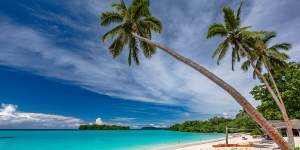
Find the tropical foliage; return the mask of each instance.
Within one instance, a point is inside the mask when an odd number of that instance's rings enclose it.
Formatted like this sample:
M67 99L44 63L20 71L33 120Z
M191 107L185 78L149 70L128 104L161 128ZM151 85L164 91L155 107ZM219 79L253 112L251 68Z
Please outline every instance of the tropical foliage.
M273 75L278 87L282 94L287 111L288 114L291 119L296 119L294 118L300 119L300 88L299 90L300 84L300 64L298 63L289 63L289 64L286 68L274 69L273 71ZM282 115L279 110L275 103L272 99L270 94L266 89L265 85L257 85L259 86L255 86L252 90L251 93L255 99L260 101L262 103L257 108L267 119L278 120L282 119ZM269 80L270 77L269 74L265 74L265 77Z
M128 46L128 62L130 66L133 60L137 64L139 64L139 54L142 49L145 58L150 58L155 52L155 47L143 41L140 41L133 36L132 33L135 33L141 36L147 38L151 40L152 32L156 32L160 33L162 30L162 24L158 19L151 15L149 8L150 2L147 0L133 0L129 8L125 4L123 0L118 3L112 3L113 12L103 12L101 16L101 25L104 26L116 25L114 28L107 32L102 36L102 41L104 42L110 39L114 40L109 47L109 50L113 57L114 58L118 57L122 52L125 46Z
M207 38L215 37L216 36L220 36L224 39L218 46L213 55L213 57L218 56L217 63L224 58L230 47L231 47L232 51L231 57L232 63L232 70L234 70L234 66L237 61L240 61L241 57L246 57L246 62L243 62L242 69L247 71L250 65L254 71L253 75L254 79L257 75L260 80L264 83L268 91L273 99L276 103L279 109L283 115L283 118L287 126L288 134L288 142L293 148L294 142L292 128L291 123L287 114L285 106L282 99L281 94L276 85L276 83L273 79L271 71L275 67L284 66L285 62L289 57L284 53L277 51L281 49L288 50L291 44L284 43L280 44L276 44L269 48L267 45L270 40L275 37L275 34L271 32L261 31L248 31L249 27L242 27L240 23L240 18L243 1L242 1L236 13L232 8L228 7L223 7L224 19L224 23L220 24L220 23L213 24L208 28ZM269 73L271 78L271 82L268 82L266 78L262 75L262 66L264 66ZM270 84L270 83L273 85L273 89Z
M248 52L251 56L252 61L254 62L257 69L261 72L263 69L263 67L266 67L268 71L272 71L276 68L283 68L288 64L286 63L289 58L289 56L284 52L291 48L291 44L287 43L277 43L272 45L268 47L268 45L270 45L271 40L277 36L275 32L262 32L262 33L258 41L257 39L253 41L254 40L248 39L247 44L247 45L253 50ZM241 68L246 71L250 68L250 60L246 60L242 65ZM253 77L256 78L256 75L257 76L255 72L253 72Z
M170 130L176 131L189 132L200 132L204 133L209 132L225 133L225 131L226 125L229 129L230 128L229 132L248 132L254 134L260 134L264 133L260 130L260 128L254 120L250 118L250 116L244 111L240 111L236 116L234 119L232 119L221 117L214 117L205 121L187 121L181 124L176 124L170 127Z
M232 8L228 7L224 7L223 9L224 19L224 23L217 23L210 25L208 29L207 38L210 38L218 36L222 37L224 40L220 43L215 51L214 50L213 58L217 57L217 64L221 63L220 62L226 55L229 52L230 46L232 50L231 55L232 66L232 70L234 70L235 63L240 60L242 56L245 56L245 52L241 50L241 46L244 42L246 39L251 38L257 36L259 32L252 32L247 29L251 28L249 26L243 27L241 25L241 21L240 17L241 13L241 10L243 3L241 3L236 13L235 12Z
M187 121L181 124L176 124L170 127L170 130L188 132L214 132L225 133L225 127L239 129L237 130L229 130L229 132L238 132L242 131L245 132L249 132L255 135L259 134L263 134L260 127L257 124L245 111L241 111L234 117L236 118L231 119L220 117L216 117L209 119L205 121ZM282 92L285 104L287 108L288 113L291 119L300 119L300 89L297 87L300 87L300 63L290 62L286 68L274 68L273 70L274 78L279 88ZM267 119L272 120L282 120L282 115L279 109L273 100L270 94L267 90L264 84L255 86L252 90L251 93L255 99L260 101L262 103L256 107ZM265 74L265 78L269 79L269 74Z
M215 117L205 121L187 121L181 124L176 124L170 127L170 130L186 132L204 132L202 133L209 132L217 132L221 133L225 132L225 127L228 123L228 122L232 121L232 119L228 119L221 117Z
M113 12L103 12L101 18L101 26L107 26L116 25L114 28L103 35L102 40L106 42L109 38L113 40L109 48L112 55L115 58L120 55L126 45L128 45L129 54L128 55L128 62L130 66L132 60L137 64L139 64L139 53L140 49L143 50L145 57L150 58L155 52L155 47L160 49L179 61L192 68L212 81L219 86L236 100L251 117L273 138L280 148L284 149L288 149L288 145L278 133L267 121L237 90L201 65L183 56L171 49L158 43L151 41L151 36L152 32L160 32L162 28L159 20L152 16L149 10L149 0L133 0L131 5L127 7L123 0L119 0L121 2L112 4ZM228 7L224 8L225 25L220 24L216 24L211 27L208 34L208 38L217 35L226 36L230 36L218 49L214 55L219 55L219 61L223 58L228 48L228 45L231 44L234 50L231 55L237 56L232 59L233 63L239 60L240 55L245 56L245 51L238 51L242 49L241 45L244 38L247 39L254 38L261 33L247 31L248 27L240 27L240 16L242 4L241 3L236 15L232 9Z

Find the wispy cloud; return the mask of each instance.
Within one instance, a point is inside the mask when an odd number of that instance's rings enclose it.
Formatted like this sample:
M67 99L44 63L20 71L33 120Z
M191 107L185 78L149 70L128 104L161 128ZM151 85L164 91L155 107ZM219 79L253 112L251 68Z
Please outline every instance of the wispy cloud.
M134 120L136 120L136 118L124 117L115 117L117 118L112 118L111 121L122 122L130 122Z
M78 128L79 125L83 123L83 121L77 118L58 115L47 114L39 113L24 112L20 112L17 110L18 106L17 105L9 104L2 104L0 110L0 129L47 129L51 128L53 129Z
M100 35L108 29L98 27L98 16L100 12L108 9L108 2L98 1L90 1L83 4L79 1L72 3L64 3L71 14L66 15L44 10L40 13L33 9L28 13L36 13L34 17L71 28L79 31L80 35L75 37L63 37L47 32L48 26L39 30L32 27L18 24L6 16L1 17L0 27L2 31L0 38L0 64L30 70L35 73L44 76L60 79L98 93L129 100L180 106L187 108L189 112L220 114L225 112L230 116L237 112L240 108L228 94L200 74L180 63L164 53L159 51L151 60L143 59L142 64L138 66L128 67L126 61L125 54L116 60L112 59L107 50L107 44L103 44L98 40ZM253 81L251 74L238 69L234 72L231 71L229 55L221 65L217 66L211 58L212 53L220 39L207 40L205 36L208 25L214 22L222 21L221 7L225 4L218 1L206 1L192 0L188 3L181 1L167 1L152 2L153 13L159 17L165 25L163 35L155 35L154 40L163 43L190 58L203 65L239 90L244 95L254 104L249 91L259 81ZM279 31L280 37L277 41L292 42L295 46L291 52L293 60L299 60L299 48L300 42L297 33L300 16L288 15L299 10L295 7L288 7L294 5L299 5L299 1L289 1L275 2L257 1L247 3L245 14L246 20L242 23L251 25L258 29L264 28ZM75 15L82 16L74 22L69 16ZM227 3L236 7L238 3ZM84 18L83 22L77 22L80 18ZM290 23L282 24L283 20ZM58 33L64 32L58 28ZM164 10L168 5L168 12Z

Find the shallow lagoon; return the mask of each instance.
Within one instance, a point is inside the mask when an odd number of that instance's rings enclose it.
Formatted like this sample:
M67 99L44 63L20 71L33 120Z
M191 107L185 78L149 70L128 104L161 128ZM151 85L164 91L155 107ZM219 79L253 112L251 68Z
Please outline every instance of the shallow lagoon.
M3 130L0 133L0 150L122 150L147 149L163 145L189 142L219 138L224 136L223 134L213 133L195 133L179 132L159 130L125 130L121 131L117 130L113 131L90 131L68 130L36 130L15 130L11 131Z

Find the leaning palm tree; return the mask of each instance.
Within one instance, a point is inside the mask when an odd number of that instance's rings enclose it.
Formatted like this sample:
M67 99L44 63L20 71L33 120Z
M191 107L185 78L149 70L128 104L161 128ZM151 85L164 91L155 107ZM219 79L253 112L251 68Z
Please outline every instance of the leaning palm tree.
M156 18L150 15L149 8L148 10L149 5L149 1L145 0L134 0L131 7L127 8L123 0L119 3L113 3L112 7L116 9L116 12L106 12L102 13L101 20L101 25L104 26L110 25L112 23L121 23L102 36L102 41L104 42L111 38L117 36L109 47L110 52L114 58L120 55L123 50L125 45L128 45L129 52L128 57L128 62L130 66L133 60L137 64L139 64L139 52L141 48L145 57L150 58L155 52L155 47L143 41L138 41L136 37L131 33L135 33L144 37L151 39L151 31L161 32L162 28L161 22Z
M124 49L125 45L129 46L128 47L128 61L130 65L132 57L138 65L139 51L143 50L145 57L150 58L155 52L154 48L158 48L175 58L177 60L189 66L205 76L223 89L234 98L255 121L267 132L282 149L288 149L288 145L286 143L276 130L267 121L239 92L230 85L212 73L202 66L187 58L181 55L167 47L155 42L151 41L151 32L160 32L162 28L159 20L152 16L149 10L149 0L133 0L129 8L125 4L123 0L119 0L121 2L112 4L113 12L106 12L102 13L101 20L101 26L109 26L113 24L118 24L114 28L103 35L102 40L106 41L109 39L113 39L112 43L109 48L110 51L114 58L118 56Z
M256 68L260 71L262 71L264 66L265 67L267 71L272 73L274 69L279 68L283 68L287 66L287 61L290 57L284 52L287 51L291 48L291 44L287 43L283 43L275 44L271 46L267 47L272 39L276 37L276 33L274 32L263 32L262 36L257 39L246 40L247 47L251 49L252 50L248 51L251 57L255 64ZM244 71L248 71L248 70L250 66L250 60L246 60L246 61L242 63L241 67ZM253 78L256 79L256 74L254 70L253 74Z
M262 74L258 67L257 68L253 59L253 52L249 46L249 41L256 41L266 32L252 32L247 29L251 28L248 26L242 28L240 20L241 9L244 1L242 1L236 13L235 13L233 9L229 7L224 7L223 11L224 15L224 24L216 23L211 25L208 30L207 38L211 38L217 36L225 37L223 41L219 44L212 57L217 57L217 63L219 64L220 62L228 52L229 48L232 48L231 56L232 62L232 68L234 71L234 66L237 61L240 61L240 57L246 57L250 66L254 69L255 75L257 75L266 86L272 97L280 109L283 115L288 118L284 107L276 94L269 84L266 78ZM289 137L293 137L291 130L291 126L288 119L285 119L287 126L290 126L288 129L290 130L288 133ZM293 147L293 138L289 138L290 146Z
M290 49L291 48L291 44L287 43L279 43L268 47L268 45L272 39L276 37L276 33L274 32L264 32L264 34L258 39L251 40L246 42L248 46L252 49L251 54L251 58L255 64L256 68L261 71L263 67L266 68L266 69L269 74L269 78L275 90L280 102L278 105L284 119L287 125L288 136L288 140L291 147L295 147L293 136L292 125L290 121L286 110L285 105L279 90L272 74L274 69L277 68L283 68L287 66L287 60L289 59L288 55L284 52L280 52L282 51L286 51ZM246 60L241 66L243 70L247 71L249 68L250 64L250 60ZM255 70L253 74L254 79L256 76Z

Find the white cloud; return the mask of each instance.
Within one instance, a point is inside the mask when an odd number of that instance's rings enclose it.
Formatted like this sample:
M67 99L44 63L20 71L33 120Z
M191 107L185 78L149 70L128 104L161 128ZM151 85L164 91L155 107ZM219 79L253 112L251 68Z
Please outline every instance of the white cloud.
M109 29L105 28L98 29L93 27L98 26L98 19L93 17L94 21L88 22L92 26L88 31L89 38L72 39L71 43L68 39L59 39L53 38L44 32L40 32L36 29L16 24L7 18L0 18L3 20L0 24L2 31L0 38L0 64L30 70L40 75L68 81L81 87L98 93L129 100L157 103L167 105L173 105L185 107L191 112L202 113L222 114L225 111L230 117L240 109L239 105L227 94L223 90L200 74L158 50L157 54L150 60L142 60L142 65L129 68L126 62L125 54L120 57L115 62L107 52L107 44L103 44L98 41L98 35L93 34L98 32L102 33ZM252 77L250 72L244 72L237 68L235 72L231 71L229 55L227 56L220 66L215 66L215 61L210 58L219 40L207 40L205 36L208 25L213 22L220 21L222 17L221 10L222 4L210 1L203 1L193 0L188 3L180 1L176 3L170 3L170 1L161 1L152 4L154 14L159 16L162 20L165 26L164 33L160 36L155 36L154 40L161 42L174 49L180 53L202 64L214 73L232 85L246 97L251 103L256 104L252 99L249 91L259 81L253 81ZM294 45L300 45L299 37L297 39L297 24L300 18L294 15L291 23L281 24L282 20L287 16L275 15L276 14L282 13L281 8L296 2L271 2L266 0L264 1L255 1L251 6L250 12L247 12L247 17L244 23L252 25L257 28L277 29L280 33L280 41L287 40L292 40ZM79 16L81 11L93 16L97 16L101 10L102 11L108 7L107 3L98 2L87 3L82 6L80 0L74 3L68 4L72 10L78 10ZM75 25L67 16L44 12L43 14L37 17L42 18L46 15L54 16L52 19L72 28L85 31L86 29L79 25ZM63 40L68 44L75 43L81 46L77 48L68 48L56 45L54 40ZM299 60L299 46L296 46L291 52L293 60ZM163 13L165 6L168 6L168 11ZM263 19L272 16L269 21Z
M223 117L228 118L229 118L229 117L228 113L224 112L222 113Z
M150 127L161 128L165 128L169 127L169 126L163 123L153 123L149 124Z
M95 122L97 125L101 125L104 124L101 118L97 118Z
M130 122L136 120L136 118L128 117L117 117L110 119L111 121L118 122Z
M54 128L52 129L78 128L78 126L84 122L80 120L80 119L72 117L67 117L60 115L53 115L49 114L37 113L21 112L17 111L18 106L17 105L9 104L2 104L0 110L0 129L45 129Z

